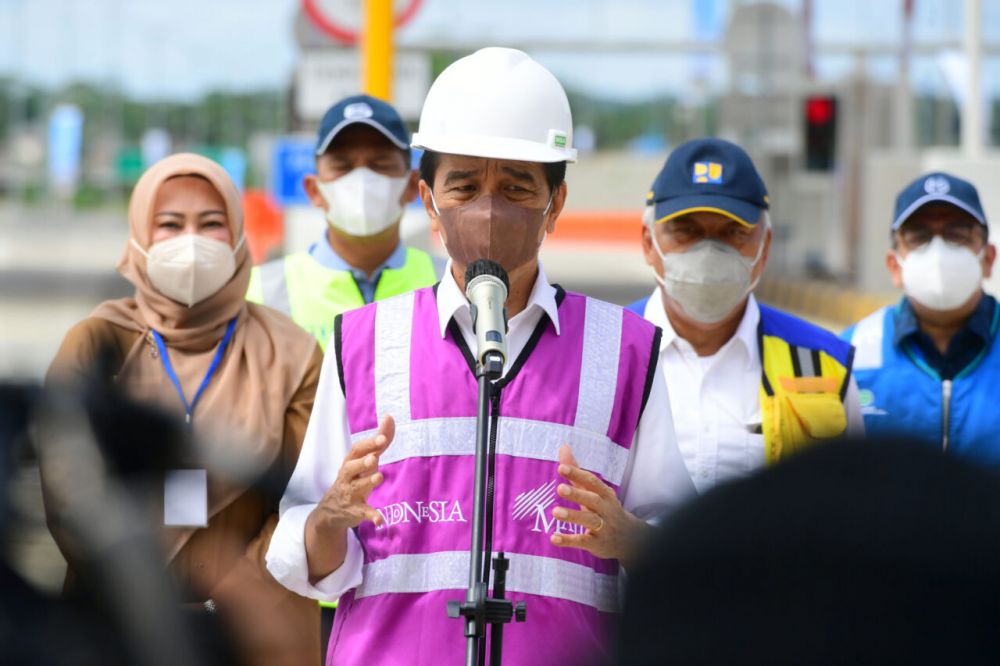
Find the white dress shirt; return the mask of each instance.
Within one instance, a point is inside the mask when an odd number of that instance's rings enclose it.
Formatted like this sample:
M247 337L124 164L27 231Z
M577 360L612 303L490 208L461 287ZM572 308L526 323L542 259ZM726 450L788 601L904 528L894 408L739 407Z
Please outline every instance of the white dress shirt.
M742 319L734 335L714 355L700 357L689 342L678 335L671 325L665 310L660 290L657 288L647 303L644 314L645 318L663 329L660 351L660 363L669 392L676 435L688 470L699 494L725 480L742 477L765 465L764 435L750 432L762 422L759 393L762 369L757 338L760 308L751 294ZM857 386L852 374L845 400L848 435L862 435L863 427Z
M325 357L312 413L298 462L279 506L279 519L266 556L268 570L284 586L304 596L325 600L335 599L361 583L363 558L362 548L352 529L348 531L347 555L341 567L314 585L309 582L308 565L304 544L304 527L308 516L334 481L351 444L344 395L339 382L336 356L331 345ZM650 518L673 509L695 493L675 438L667 387L664 382L654 382L630 450L629 465L620 489L624 507L642 518ZM525 309L509 320L508 357L516 360L543 315L548 316L559 335L560 327L555 288L549 284L540 265L539 272ZM468 302L453 277L449 266L437 290L437 305L441 336L445 336L449 321L454 318L469 348L474 350L476 344ZM617 364L618 358L607 360Z

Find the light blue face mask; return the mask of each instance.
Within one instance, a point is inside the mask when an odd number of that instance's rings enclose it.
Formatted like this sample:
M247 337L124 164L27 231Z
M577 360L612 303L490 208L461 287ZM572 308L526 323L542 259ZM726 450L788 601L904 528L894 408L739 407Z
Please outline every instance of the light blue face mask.
M663 262L664 274L662 278L654 272L655 277L667 295L677 302L688 316L699 323L714 324L726 318L755 287L759 279L752 279L753 271L762 256L766 237L766 232L762 237L754 259L750 260L725 243L712 239L699 241L686 251L665 253L661 250L655 233L651 230L653 245Z

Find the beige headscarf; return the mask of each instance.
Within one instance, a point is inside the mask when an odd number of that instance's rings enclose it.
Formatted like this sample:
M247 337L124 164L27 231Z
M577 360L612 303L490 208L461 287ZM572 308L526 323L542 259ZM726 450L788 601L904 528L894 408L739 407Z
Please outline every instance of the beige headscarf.
M193 420L195 431L208 446L226 448L239 441L238 456L266 465L274 461L282 450L285 414L292 396L300 386L317 346L314 339L278 312L245 301L252 263L245 242L236 253L236 270L229 282L213 295L189 308L161 294L150 284L143 255L128 241L117 270L136 287L135 297L104 302L91 314L141 334L125 359L116 379L134 398L154 402L183 417L183 406L150 339L151 328L163 336L174 368L189 402L203 379L230 319L238 319L234 334L222 360L195 408ZM134 188L129 207L130 237L146 250L150 246L155 201L159 188L170 178L188 175L201 176L211 183L224 199L234 246L243 234L243 219L239 193L226 172L216 163L198 155L183 153L167 157L145 172ZM209 474L209 517L217 513L245 491L241 486ZM192 530L172 530L170 557L182 548ZM214 450L205 453L215 455L235 452ZM209 433L225 433L225 437L213 437Z

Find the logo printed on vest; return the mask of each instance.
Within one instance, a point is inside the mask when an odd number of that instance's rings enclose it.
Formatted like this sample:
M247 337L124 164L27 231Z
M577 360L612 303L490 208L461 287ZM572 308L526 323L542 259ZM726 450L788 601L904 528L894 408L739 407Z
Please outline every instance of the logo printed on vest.
M860 407L862 415L869 416L882 416L888 413L879 407L875 404L875 394L869 389L861 389L858 393Z
M531 522L531 532L550 534L555 533L583 534L584 530L582 526L557 520L548 512L548 508L556 502L556 481L554 480L537 488L519 494L515 499L511 512L512 518L516 521Z
M413 523L419 524L428 523L440 523L467 522L458 500L435 500L427 501L419 500L414 502L402 501L387 505L381 508L376 508L384 521L382 525L376 526L375 530L381 530L395 525Z

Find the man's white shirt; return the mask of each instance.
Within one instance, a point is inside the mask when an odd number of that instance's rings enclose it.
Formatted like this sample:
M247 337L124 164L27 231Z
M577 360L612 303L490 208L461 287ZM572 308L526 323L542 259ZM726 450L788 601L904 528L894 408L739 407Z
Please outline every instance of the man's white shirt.
M344 394L340 386L336 357L331 344L325 357L312 413L298 461L279 507L279 521L266 556L268 570L284 586L304 596L326 600L335 599L362 582L363 548L352 530L348 531L347 555L342 566L315 584L310 583L304 541L305 520L332 484L351 445ZM628 467L620 490L624 507L643 518L651 518L675 508L695 493L675 436L667 384L654 381L631 447ZM557 334L561 334L555 287L549 283L540 265L539 272L525 309L510 319L508 335L508 358L504 374L524 348L541 317L548 316ZM468 302L452 275L450 263L437 290L437 306L441 336L445 336L449 322L453 317L468 347L475 350L476 342ZM617 364L618 358L607 360Z
M701 493L723 481L744 476L766 465L763 434L751 432L761 423L759 390L762 370L757 338L760 309L754 297L750 296L743 316L734 335L713 356L699 357L691 344L675 332L665 311L661 293L658 287L648 301L644 313L645 318L663 329L660 351L660 365L669 393L675 431L685 463L696 488ZM848 435L864 434L857 386L852 374L845 398Z

